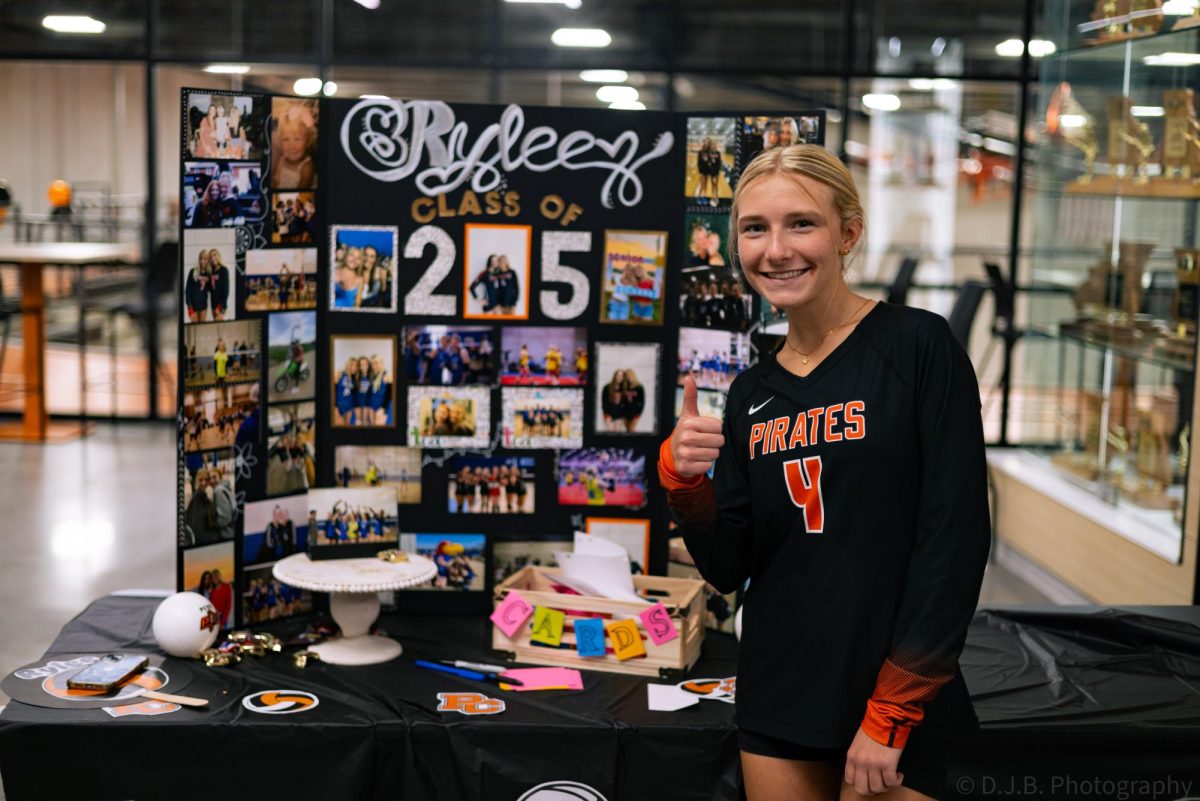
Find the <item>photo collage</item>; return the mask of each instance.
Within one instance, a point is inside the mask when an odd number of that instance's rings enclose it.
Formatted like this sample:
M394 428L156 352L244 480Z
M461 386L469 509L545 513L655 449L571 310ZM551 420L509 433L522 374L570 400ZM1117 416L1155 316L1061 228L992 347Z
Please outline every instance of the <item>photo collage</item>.
M678 301L681 324L677 360L676 418L682 405L683 376L692 375L696 381L702 414L723 417L725 395L735 376L751 364L750 335L778 317L778 312L756 298L740 273L730 246L730 208L739 175L761 152L800 143L824 143L824 116L816 113L783 116L770 114L720 117L689 117L686 122L687 146L684 198L683 260Z
M640 230L640 207L625 209L624 224L557 232L552 223L462 221L453 238L455 279L430 283L445 243L398 224L362 224L338 206L337 183L337 159L318 158L318 144L337 133L321 129L340 101L184 89L179 231L181 239L180 507L178 536L183 584L204 589L232 627L312 612L316 598L275 581L271 568L281 559L306 552L313 559L359 556L397 547L432 559L439 571L424 589L473 593L483 604L492 585L527 565L554 566L556 553L572 549L571 527L612 539L628 549L635 571L649 567L658 446L680 408L683 376L696 379L702 413L721 416L732 380L750 364L758 310L727 254L727 215L741 166L768 142L798 141L823 118L708 117L688 119L686 149L676 144L676 158L687 159L683 209ZM437 301L453 301L452 311L437 312ZM409 274L419 258L426 274Z
M201 587L228 620L226 624L259 622L311 610L312 598L276 582L269 573L275 560L307 549L307 491L315 486L318 462L316 397L318 232L317 153L319 101L248 93L185 89L182 93L180 214L182 382L180 432L185 467L181 472L180 540L185 587ZM201 549L221 549L202 556L212 564L192 581L187 577Z

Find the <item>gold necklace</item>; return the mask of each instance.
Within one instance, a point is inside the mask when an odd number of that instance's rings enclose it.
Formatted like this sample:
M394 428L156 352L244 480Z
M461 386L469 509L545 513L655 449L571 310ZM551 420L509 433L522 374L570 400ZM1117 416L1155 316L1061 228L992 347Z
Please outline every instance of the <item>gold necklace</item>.
M809 362L811 354L819 350L828 337L835 331L849 324L854 318L870 301L869 297L859 304L848 318L842 323L829 329L822 337L818 344L807 353L800 350L790 343L790 338L785 336L785 345L790 349L799 354L802 358L802 366L806 366Z

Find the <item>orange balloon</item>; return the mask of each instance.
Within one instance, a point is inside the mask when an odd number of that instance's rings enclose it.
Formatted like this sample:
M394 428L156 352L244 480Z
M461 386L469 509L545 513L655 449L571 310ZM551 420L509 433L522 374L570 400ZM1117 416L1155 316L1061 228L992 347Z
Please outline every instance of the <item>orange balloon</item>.
M48 194L51 205L56 208L65 207L70 205L72 193L71 185L67 182L61 179L54 180L49 188Z

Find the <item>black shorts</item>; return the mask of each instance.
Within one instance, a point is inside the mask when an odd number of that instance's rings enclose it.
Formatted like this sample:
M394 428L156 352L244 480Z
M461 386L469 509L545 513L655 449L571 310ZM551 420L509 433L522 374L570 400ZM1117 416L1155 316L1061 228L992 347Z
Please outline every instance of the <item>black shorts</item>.
M944 798L948 763L947 749L944 741L929 741L912 737L902 752L897 771L903 775L901 785L936 799ZM743 751L753 754L790 760L827 762L843 766L849 746L839 749L810 747L738 728L739 747Z

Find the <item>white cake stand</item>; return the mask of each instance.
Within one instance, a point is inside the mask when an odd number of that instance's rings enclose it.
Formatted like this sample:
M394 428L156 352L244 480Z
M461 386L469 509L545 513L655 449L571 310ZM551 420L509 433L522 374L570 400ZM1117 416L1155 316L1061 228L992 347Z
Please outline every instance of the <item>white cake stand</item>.
M361 665L383 663L402 654L402 644L387 637L373 636L367 633L380 612L379 592L409 588L429 581L438 571L432 560L413 554L407 554L408 562L389 562L376 558L339 559L312 561L305 552L282 559L274 565L273 572L276 579L291 586L312 591L330 593L330 612L341 631L340 636L310 647L326 663L341 665Z

